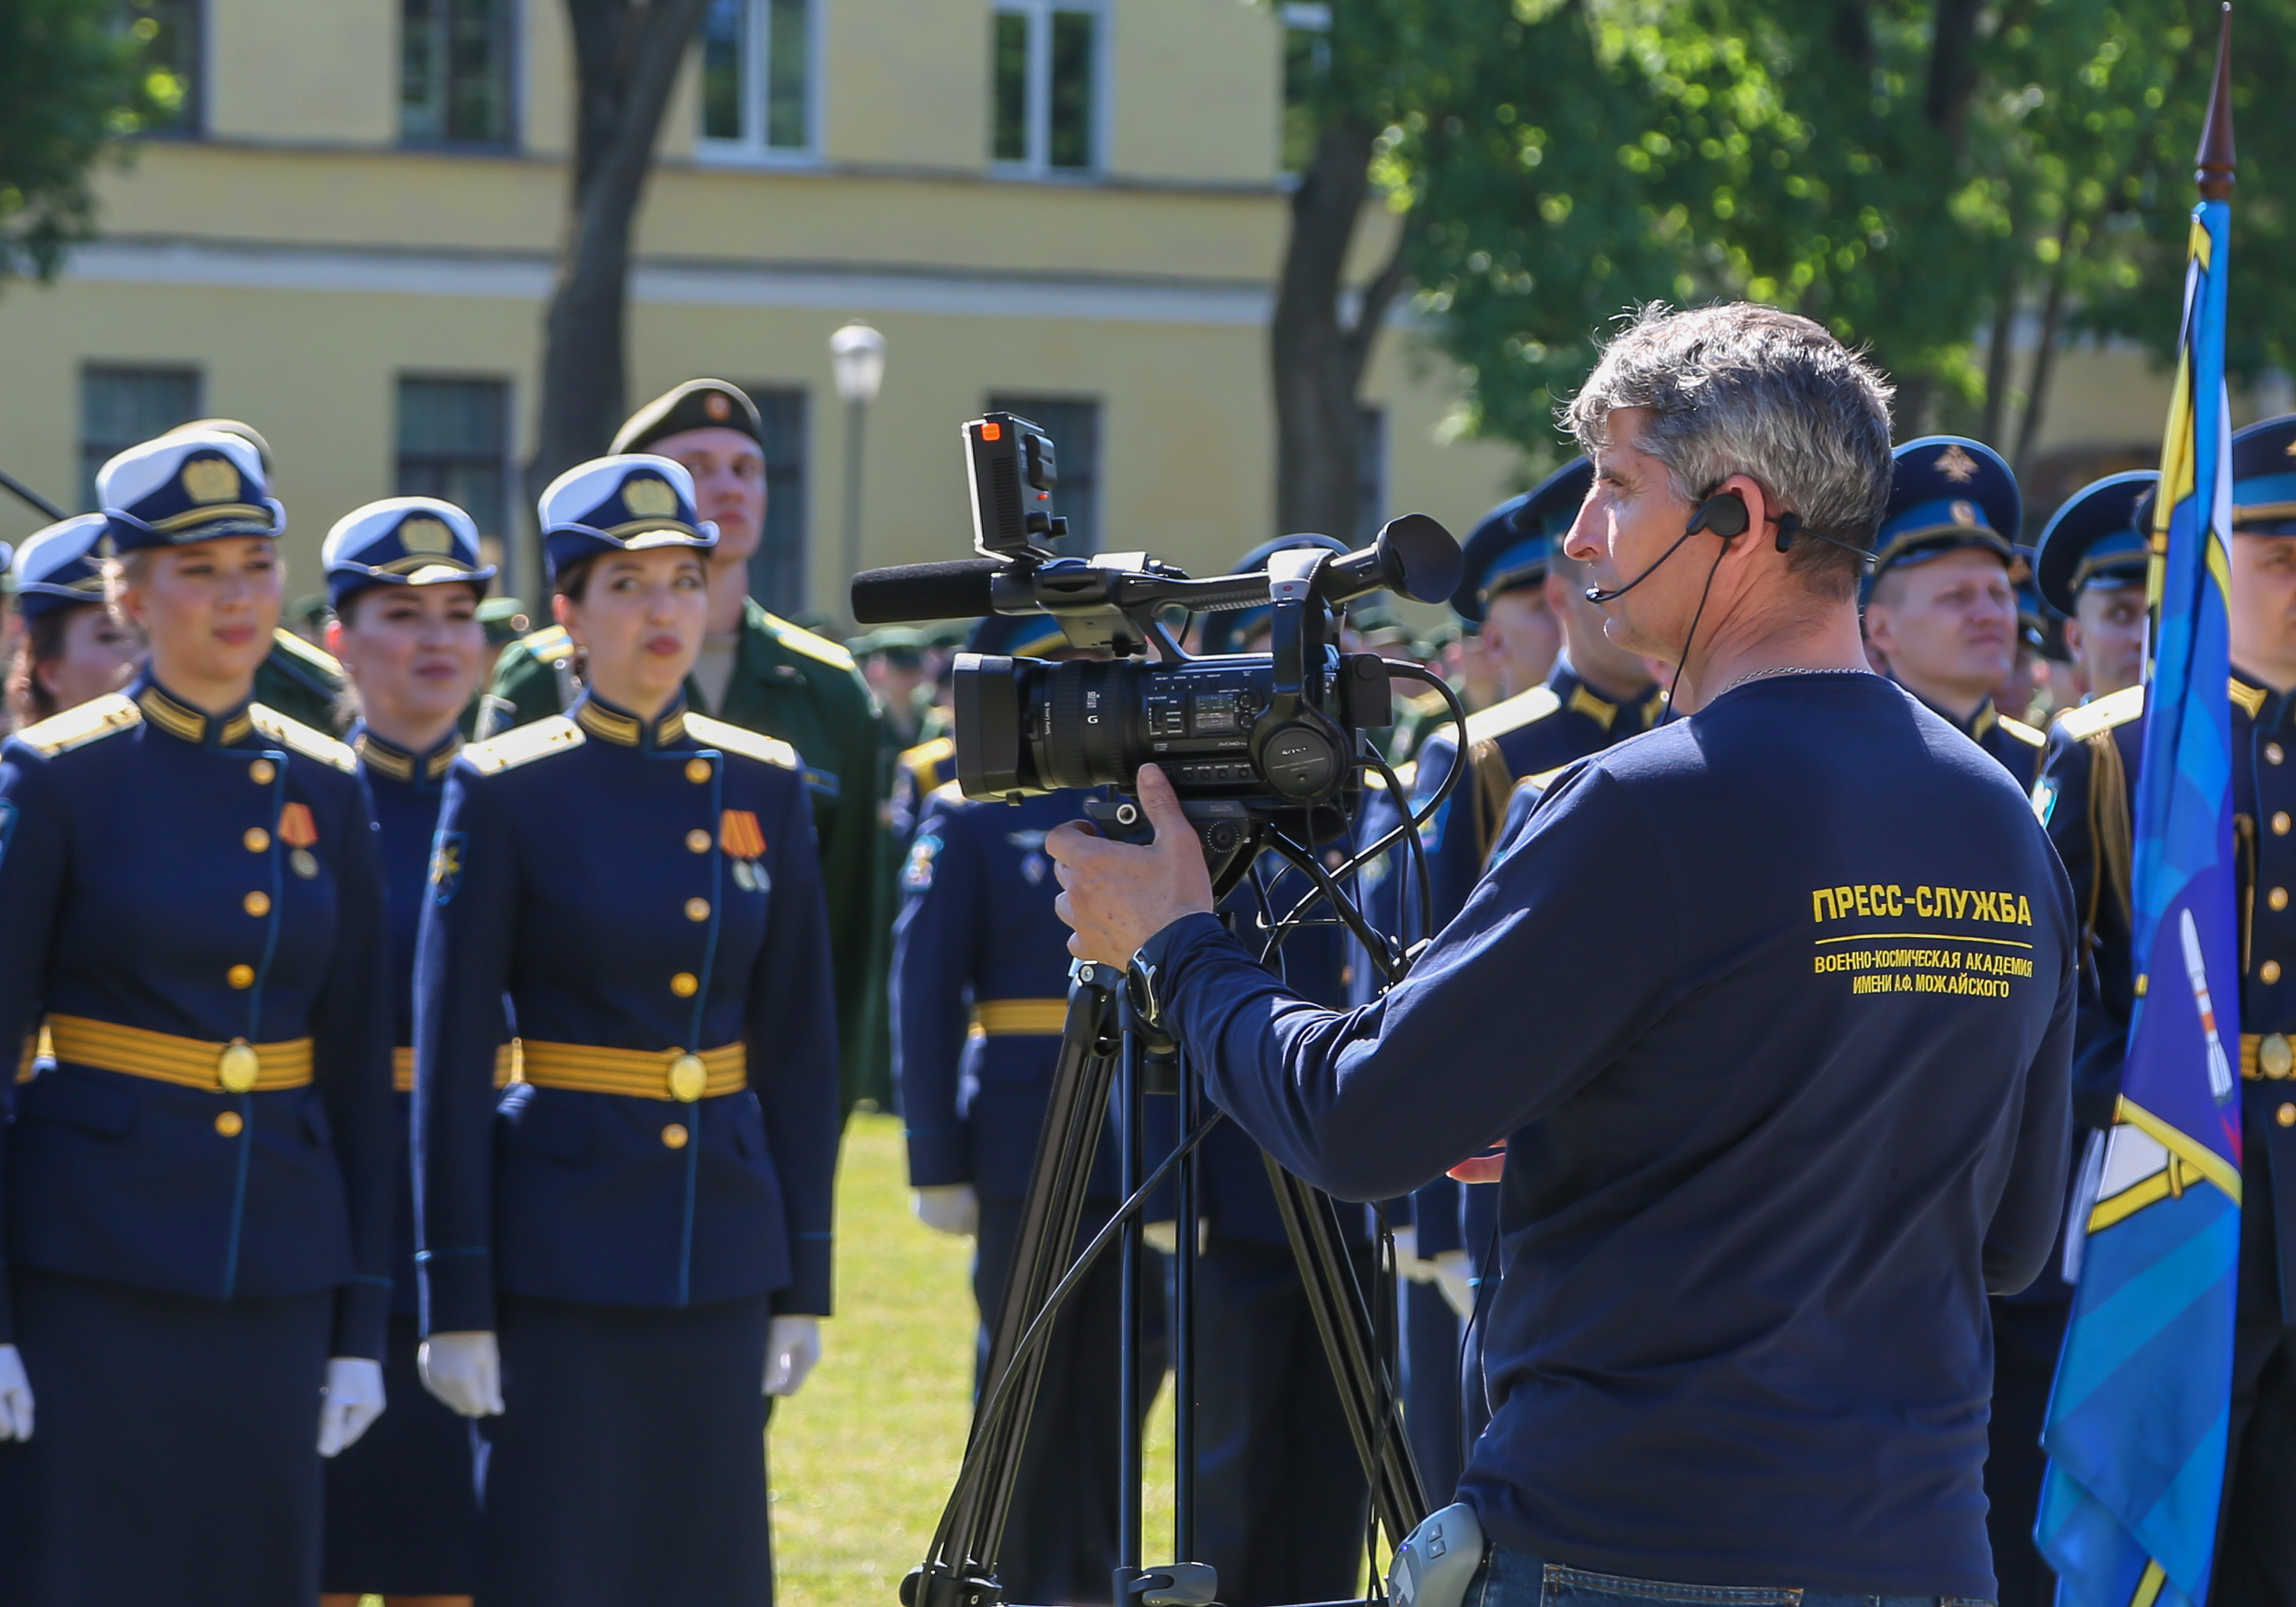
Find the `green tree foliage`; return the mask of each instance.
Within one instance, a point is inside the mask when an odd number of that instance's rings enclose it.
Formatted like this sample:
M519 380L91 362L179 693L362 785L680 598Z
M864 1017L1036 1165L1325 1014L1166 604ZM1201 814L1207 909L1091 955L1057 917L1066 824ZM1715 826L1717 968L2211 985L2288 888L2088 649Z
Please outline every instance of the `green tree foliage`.
M116 0L0 0L0 278L53 275L68 246L94 234L95 208L88 175L98 160L149 125L168 121L183 101L184 86L174 74L147 60L162 25L145 6L122 5Z
M2037 439L2049 362L2070 332L2090 328L2165 341L2174 329L2192 165L2214 50L2214 12L2169 0L1474 0L1417 103L1389 129L1382 178L1421 219L1411 267L1447 346L1475 374L1468 428L1554 451L1553 408L1591 365L1595 331L1634 302L1745 296L1795 307L1872 350L1899 381L1901 426L1949 422L2019 453ZM2270 275L2257 237L2289 226L2258 170L2236 197L2234 307L2258 318L2243 361L2279 360L2278 326L2296 333L2296 287ZM2292 0L2244 5L2239 68L2243 117L2296 37ZM2260 111L2243 130L2244 145L2285 151L2288 114L2276 107L2268 131ZM2012 329L2027 318L2039 332L2038 373L2013 355Z

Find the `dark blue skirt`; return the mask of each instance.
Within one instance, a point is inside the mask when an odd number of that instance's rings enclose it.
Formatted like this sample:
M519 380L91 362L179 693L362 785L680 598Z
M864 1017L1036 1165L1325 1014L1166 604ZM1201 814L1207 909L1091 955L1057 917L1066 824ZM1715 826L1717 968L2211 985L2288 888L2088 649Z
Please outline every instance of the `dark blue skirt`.
M163 1293L20 1267L10 1271L17 1342L36 1398L36 1431L29 1442L0 1442L0 1603L9 1607L110 1607L162 1602L181 1607L309 1607L319 1587L320 1464L316 1445L333 1303L332 1292L226 1302Z
M486 1423L490 1447L480 1530L478 1600L485 1607L766 1607L772 1583L764 1434L767 1413L761 1391L769 1305L763 1296L685 1308L607 1307L503 1294L496 1302L505 1414Z
M474 1587L478 1524L477 1466L474 1425L438 1401L422 1386L417 1367L418 1324L413 1316L397 1316L390 1323L384 1363L387 1408L359 1440L324 1465L324 1588L332 1594L401 1595L468 1595Z

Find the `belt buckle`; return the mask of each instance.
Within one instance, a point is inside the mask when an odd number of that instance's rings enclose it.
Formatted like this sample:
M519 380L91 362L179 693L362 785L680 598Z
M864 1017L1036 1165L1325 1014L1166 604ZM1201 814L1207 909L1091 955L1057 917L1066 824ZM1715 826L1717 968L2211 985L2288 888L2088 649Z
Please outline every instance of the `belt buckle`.
M672 1099L685 1103L695 1103L707 1091L708 1074L706 1064L701 1056L690 1051L676 1055L668 1065L666 1079L668 1091Z
M2257 1066L2266 1078L2276 1080L2286 1079L2296 1068L2296 1050L2292 1050L2289 1038L2284 1034L2275 1032L2263 1037L2259 1045Z
M217 1080L224 1091L234 1094L244 1094L254 1088L259 1078L260 1062L257 1050L243 1038L234 1038L221 1050L217 1062Z

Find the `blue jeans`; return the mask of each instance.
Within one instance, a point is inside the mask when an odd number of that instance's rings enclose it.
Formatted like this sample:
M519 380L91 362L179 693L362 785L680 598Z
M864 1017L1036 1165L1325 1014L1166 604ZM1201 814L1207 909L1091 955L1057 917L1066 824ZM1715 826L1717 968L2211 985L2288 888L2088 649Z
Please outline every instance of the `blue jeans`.
M1493 1543L1466 1591L1462 1607L1991 1607L1970 1598L1813 1593L1789 1587L1728 1587L1667 1582L1589 1572L1545 1562L1525 1552Z

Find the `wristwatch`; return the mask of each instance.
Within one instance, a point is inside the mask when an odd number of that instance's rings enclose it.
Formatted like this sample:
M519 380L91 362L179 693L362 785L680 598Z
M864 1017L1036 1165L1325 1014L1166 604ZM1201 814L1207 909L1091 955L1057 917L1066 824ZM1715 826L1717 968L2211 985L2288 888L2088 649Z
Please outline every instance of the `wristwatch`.
M1126 970L1127 996L1135 1016L1141 1024L1152 1027L1160 1026L1161 996L1161 978L1158 968L1144 946L1132 955Z

